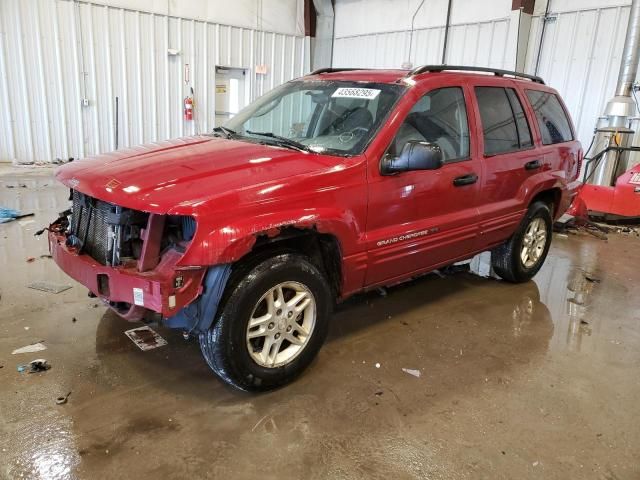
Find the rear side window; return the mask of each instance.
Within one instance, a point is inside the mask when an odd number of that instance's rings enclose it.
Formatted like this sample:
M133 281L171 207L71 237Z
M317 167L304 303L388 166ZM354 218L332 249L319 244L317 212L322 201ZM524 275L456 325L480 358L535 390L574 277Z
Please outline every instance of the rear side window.
M529 126L521 103L514 89L498 87L476 87L475 90L482 122L484 139L484 155L492 155L509 152L532 147L532 140Z
M536 117L541 133L542 139L542 143L546 145L565 142L573 140L573 136L567 115L555 94L533 90L526 90L526 94L535 112Z
M532 147L533 145L530 129L521 103L514 89L510 89L505 89L513 110L513 113L516 119L516 126L520 144L520 148L525 148Z

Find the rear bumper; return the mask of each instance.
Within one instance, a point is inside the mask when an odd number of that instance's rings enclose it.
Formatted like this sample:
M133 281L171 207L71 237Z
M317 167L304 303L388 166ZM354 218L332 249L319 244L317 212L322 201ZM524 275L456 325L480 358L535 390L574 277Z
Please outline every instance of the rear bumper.
M571 205L578 194L583 183L578 180L575 180L567 185L567 189L563 191L560 201L560 204L555 212L555 216L554 220L558 220L564 213L568 211Z
M201 267L190 269L181 269L175 266L182 254L172 249L163 255L158 265L152 270L140 272L136 265L129 267L122 266L116 267L104 266L85 254L79 254L74 249L66 246L66 236L55 232L49 232L48 237L50 253L59 267L71 277L86 287L97 296L109 303L118 314L130 320L138 320L145 311L160 313L165 319L174 315L181 309L193 301L201 292L201 285L206 269ZM123 308L123 304L129 304L129 308Z

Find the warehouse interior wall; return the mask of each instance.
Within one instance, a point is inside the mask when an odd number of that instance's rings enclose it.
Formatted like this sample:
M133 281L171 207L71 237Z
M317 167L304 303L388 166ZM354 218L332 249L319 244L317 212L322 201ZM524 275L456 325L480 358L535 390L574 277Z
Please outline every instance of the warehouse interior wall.
M334 66L363 66L379 68L398 68L405 62L415 65L426 64L440 64L444 39L448 0L426 0L415 16L413 36L410 28L413 15L422 2L418 0L336 0L335 12ZM501 68L512 63L515 58L515 49L509 48L508 40L511 0L493 0L489 2L479 2L472 0L452 0L451 25L448 35L446 63L481 65ZM409 56L409 40L413 47Z
M524 57L524 73L536 73L561 93L572 115L579 139L586 149L590 143L598 117L614 93L630 8L631 0L550 0L542 49L540 43L546 5L546 0L537 0L530 21L529 36ZM335 31L333 65L339 67L399 68L406 62L415 65L441 63L448 0L426 0L418 13L411 34L411 17L422 0L335 0ZM475 0L453 0L447 47L446 63L515 69L517 53L518 29L523 27L519 16L512 14L512 0L479 1ZM636 134L634 145L640 144L640 135Z
M560 92L573 118L578 137L586 151L591 141L598 117L602 115L607 102L613 97L620 67L631 2L602 1L552 0L541 49L539 51L544 14L543 10L533 16L525 72L535 72L537 53L541 51L537 74ZM631 144L640 146L640 132L636 132Z
M209 131L214 126L217 66L240 68L247 72L248 102L280 84L309 70L309 39L304 36L303 0L234 0L232 9L224 0L195 0L191 2L147 0L74 1L70 0L0 0L0 160L18 163L51 162L56 159L81 158L128 146ZM183 102L193 87L194 120L183 120Z
M250 29L266 31L298 36L304 35L303 0L234 0L230 2L226 0L92 0L92 3L168 16L172 16L192 20L228 25Z
M27 163L84 157L132 145L208 131L214 126L216 107L216 66L239 68L246 71L248 94L243 97L249 102L278 85L311 70L310 38L305 35L304 0L235 0L231 9L227 0L0 0L0 161ZM536 0L531 15L512 10L513 0L452 0L445 63L517 69L542 76L546 82L560 91L572 115L580 139L587 148L597 120L615 87L631 0L551 0L545 21L546 0ZM326 41L330 59L322 59L322 66L386 68L442 62L448 0L334 0L333 41ZM194 121L183 121L183 100L192 90L195 104ZM413 31L410 23L416 12ZM543 23L546 31L541 43ZM633 144L640 144L639 134Z

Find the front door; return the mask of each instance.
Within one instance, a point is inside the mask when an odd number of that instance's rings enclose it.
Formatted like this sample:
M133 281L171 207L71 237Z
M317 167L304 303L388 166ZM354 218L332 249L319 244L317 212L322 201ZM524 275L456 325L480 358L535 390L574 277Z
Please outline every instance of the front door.
M379 169L380 158L370 160L377 164L370 169L367 229L368 266L366 280L368 286L393 282L456 260L472 252L475 245L478 228L478 213L477 208L480 165L470 143L468 112L466 98L470 93L463 85L431 89L416 101L404 119L383 155L397 156L409 139L437 144L443 152L444 165L436 170L410 171L388 176L382 175Z

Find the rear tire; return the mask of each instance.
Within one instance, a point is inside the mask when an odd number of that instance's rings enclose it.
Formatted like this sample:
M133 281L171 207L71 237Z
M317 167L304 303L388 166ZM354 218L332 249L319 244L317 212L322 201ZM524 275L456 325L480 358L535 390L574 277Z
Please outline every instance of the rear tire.
M536 275L545 261L552 239L552 219L549 205L543 202L537 201L530 206L518 229L508 241L492 251L492 265L494 270L502 279L514 283L526 282Z
M267 259L249 269L235 283L228 286L230 290L219 316L207 332L200 334L199 339L202 353L211 369L225 382L237 388L248 391L262 391L276 388L292 381L312 362L327 336L329 319L333 300L326 279L308 258L296 253L283 253Z

